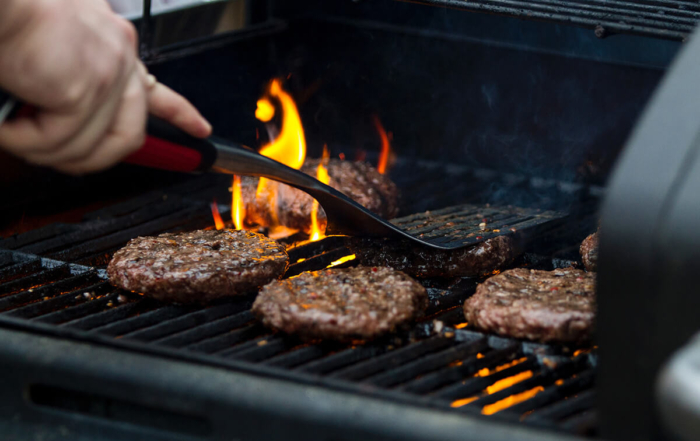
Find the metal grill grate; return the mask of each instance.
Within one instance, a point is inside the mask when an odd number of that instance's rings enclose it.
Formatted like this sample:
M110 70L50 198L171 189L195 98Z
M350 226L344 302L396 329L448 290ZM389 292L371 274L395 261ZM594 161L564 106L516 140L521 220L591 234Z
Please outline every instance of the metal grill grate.
M537 19L577 25L594 29L600 38L613 33L627 33L651 36L683 41L692 31L700 19L700 4L694 1L678 0L537 0L530 1L512 0L490 0L480 1L458 0L418 0L422 3L435 4L462 9L494 13L529 19Z
M103 268L112 252L133 236L210 226L207 185L202 185L201 199L152 193L92 214L82 224L53 226L1 241L0 248L0 326L39 330L68 337L274 377L454 412L496 414L498 418L577 433L595 434L596 416L593 406L596 354L560 346L531 343L480 333L465 327L460 304L475 291L477 280L423 281L431 297L427 317L407 331L363 345L349 346L331 342L303 343L295 338L271 332L259 324L249 311L253 297L239 298L204 307L163 304L110 286ZM341 238L328 238L322 241L291 248L289 276L308 270L323 268L347 253ZM528 254L516 264L539 268L568 265L572 262ZM585 188L574 188L569 194L580 200ZM566 187L554 183L548 190L564 191ZM590 229L594 219L586 218L584 231ZM471 202L480 202L476 193L468 193ZM505 179L521 188L522 180ZM550 238L560 234L555 230L547 232ZM563 231L572 235L571 223ZM594 203L583 211L593 212ZM598 201L589 193L590 201Z

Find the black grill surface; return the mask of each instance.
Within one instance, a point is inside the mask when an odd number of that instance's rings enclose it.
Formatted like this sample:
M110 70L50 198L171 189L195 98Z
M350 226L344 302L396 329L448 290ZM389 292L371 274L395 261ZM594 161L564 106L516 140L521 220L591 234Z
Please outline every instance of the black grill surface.
M82 224L54 225L0 241L0 326L28 328L78 339L310 384L459 413L492 415L489 417L593 436L596 430L596 413L593 406L596 356L592 349L539 344L480 333L466 326L460 305L475 291L478 279L424 280L431 299L426 317L408 330L367 344L345 345L329 342L308 343L264 329L250 313L253 296L202 306L167 305L110 286L104 269L112 253L132 237L212 226L209 202L228 186L225 178L204 176L163 192L154 192L88 215ZM409 197L404 201L404 213L443 207L446 203L498 203L504 194L520 203L569 210L577 214L570 222L547 231L515 265L546 269L571 265L579 240L594 228L598 191L589 187L496 174L481 170L447 170L431 164L399 164L395 169L397 183ZM340 238L328 238L321 241L291 247L289 276L325 267L349 254ZM433 174L448 178L462 177L452 197L425 184ZM424 183L415 192L410 191L414 182ZM337 265L353 265L352 259Z
M535 0L528 1L514 0L491 0L481 1L459 0L419 0L423 3L436 4L457 8L494 13L524 18L530 18L578 25L595 29L596 35L602 37L614 33L630 33L679 40L684 40L692 31L700 19L700 4L694 1L680 0Z

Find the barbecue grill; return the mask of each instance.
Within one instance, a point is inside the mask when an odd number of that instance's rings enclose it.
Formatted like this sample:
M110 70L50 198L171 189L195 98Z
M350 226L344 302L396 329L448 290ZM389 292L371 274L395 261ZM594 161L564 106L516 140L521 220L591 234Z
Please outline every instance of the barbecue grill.
M224 218L231 213L228 176L192 176L146 171L124 165L98 175L80 178L31 174L5 202L7 232L22 231L0 240L1 427L10 439L268 439L371 440L504 439L560 440L604 437L611 439L655 439L662 436L651 395L659 365L697 329L690 318L662 346L645 338L640 325L628 325L621 313L632 300L635 266L620 267L620 243L640 242L637 230L621 231L613 209L640 216L644 208L619 191L625 184L604 185L642 109L700 15L700 6L690 1L433 1L420 4L384 1L346 2L336 1L250 2L247 28L163 47L152 30L188 11L141 19L142 53L152 73L193 101L221 135L249 145L259 145L253 113L260 90L271 77L283 77L297 99L312 158L326 142L334 155L363 156L376 163L371 115L378 114L393 133L396 159L389 173L403 193L400 224L421 226L422 212L449 213L503 213L504 207L517 206L528 212L567 212L564 219L528 228L530 220L511 210L507 222L520 223L527 234L526 251L512 266L547 270L579 265L578 246L597 227L602 196L611 193L603 215L601 311L596 344L584 347L528 342L480 332L466 325L461 307L482 278L425 279L431 303L425 317L407 329L368 343L305 342L266 329L249 313L254 295L204 306L168 305L110 286L104 270L113 253L133 237L213 227L210 205L215 199ZM285 278L310 270L355 265L343 238L332 236L311 244L296 235L287 239L291 264ZM651 110L634 140L655 122ZM653 294L639 309L653 313ZM619 170L632 167L624 156Z

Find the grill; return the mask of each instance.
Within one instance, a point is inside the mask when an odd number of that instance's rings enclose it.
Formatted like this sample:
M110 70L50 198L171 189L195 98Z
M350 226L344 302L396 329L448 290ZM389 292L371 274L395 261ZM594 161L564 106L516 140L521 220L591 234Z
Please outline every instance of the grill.
M598 0L594 1L572 0L543 0L533 1L491 0L487 1L443 0L422 0L423 3L444 5L448 7L508 15L516 17L538 19L556 22L573 24L594 29L597 36L602 38L614 33L629 33L678 40L684 40L697 24L700 19L700 5L692 1L661 0L657 1L615 1Z
M457 413L494 415L499 419L566 432L591 435L596 433L596 413L593 405L596 356L590 349L531 343L477 332L465 326L461 304L475 289L478 279L425 280L431 303L425 317L411 329L373 342L351 346L328 342L310 344L264 329L249 311L253 298L243 298L204 307L167 305L110 286L104 268L112 253L133 236L212 226L207 200L226 186L219 177L204 176L160 192L152 193L88 214L83 222L71 225L53 225L0 241L0 325L38 332L293 381L396 402ZM485 170L447 170L431 165L401 162L393 169L405 194L410 194L408 182L400 177L412 176L411 182L430 182L426 178L436 172L484 188L484 180L498 178L531 195L546 193L553 200L568 200L574 210L589 216L577 216L578 222L552 224L532 239L537 253L525 255L516 265L545 269L572 265L572 250L561 246L566 241L574 247L591 227L600 190L594 187L562 185L554 181L547 185L524 177L495 175ZM287 277L309 270L321 269L349 254L341 237L330 237L318 242L290 247L290 266ZM33 398L36 404L62 409L76 392L40 387ZM439 206L446 200L421 198L414 201L407 199L403 210ZM452 195L470 195L467 202L484 204L494 197L486 193L456 192ZM416 225L422 216L405 217L401 224ZM466 206L441 212L448 220ZM551 240L556 240L558 248L552 249ZM352 266L352 260L338 266ZM221 205L224 214L230 207Z
M186 29L188 38L217 23L224 1L141 20L141 55L156 78L188 97L212 123L218 135L254 147L264 143L266 128L253 117L256 102L269 79L280 78L297 103L311 158L321 156L321 146L328 144L332 156L363 157L376 164L379 141L374 121L381 121L392 144L391 175L403 194L400 223L424 233L485 234L471 219L456 227L450 216L488 215L493 221L511 210L524 223L526 252L512 266L547 269L579 265L579 244L602 222L596 347L539 344L478 332L464 322L461 305L475 290L480 278L423 279L431 300L427 316L399 332L367 344L308 343L264 329L249 312L253 296L198 307L170 305L112 288L104 271L113 253L133 237L212 227L210 204L230 200L230 176L187 176L123 166L97 175L72 179L36 169L7 185L0 211L25 232L0 240L0 427L7 438L57 439L268 440L378 441L473 440L664 439L653 388L662 364L697 330L695 285L694 206L697 113L692 79L697 78L697 41L684 42L700 15L698 3L681 0L633 0L353 1L308 0L251 2L232 1L245 12L245 28L176 44L173 29ZM355 265L343 239L334 236L311 244L298 234L287 239L291 265L286 277L326 267ZM633 127L641 126L621 160L625 174L612 169ZM636 121L662 79L667 83L642 122ZM684 46L685 76L670 62ZM531 228L541 214L568 216ZM425 224L425 210L439 222ZM597 213L603 196L608 198L601 216ZM226 218L232 207L218 204ZM499 219L510 228L515 219Z

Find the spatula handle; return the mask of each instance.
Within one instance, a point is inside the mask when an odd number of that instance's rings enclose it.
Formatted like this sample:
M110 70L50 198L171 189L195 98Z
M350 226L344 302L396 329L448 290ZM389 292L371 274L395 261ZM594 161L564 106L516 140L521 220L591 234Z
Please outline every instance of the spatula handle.
M194 137L160 119L151 116L148 120L146 140L143 147L126 158L124 162L131 164L172 171L189 172L206 171L214 164L217 155L215 146L209 140Z

